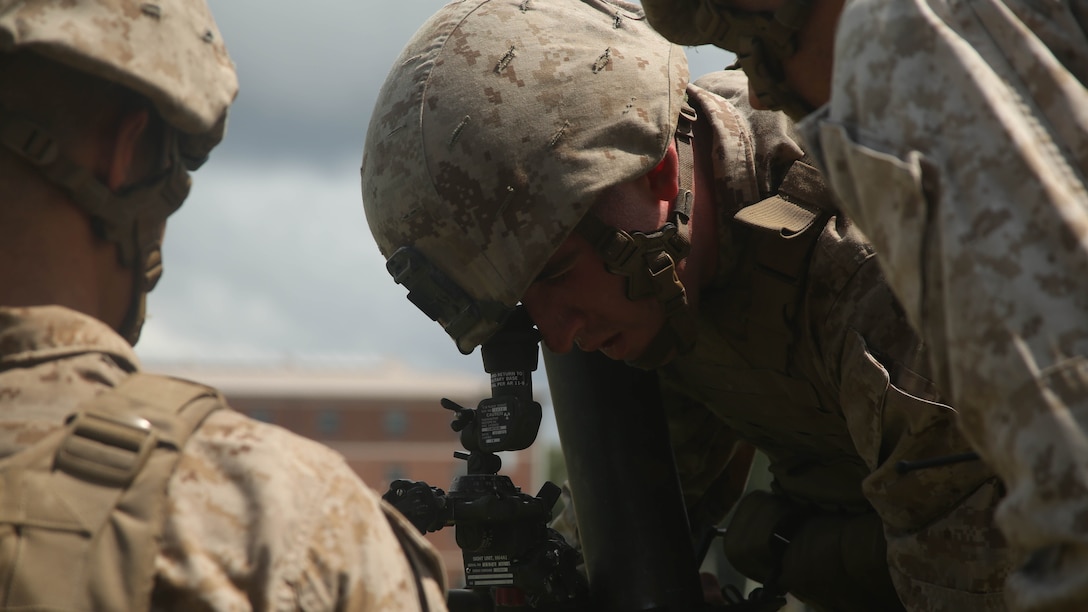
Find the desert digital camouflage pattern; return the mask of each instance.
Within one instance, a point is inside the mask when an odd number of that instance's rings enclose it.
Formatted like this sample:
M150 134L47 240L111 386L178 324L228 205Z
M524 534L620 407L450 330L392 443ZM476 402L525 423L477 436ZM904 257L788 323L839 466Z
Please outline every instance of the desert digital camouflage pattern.
M953 396L966 436L1005 481L1008 492L996 520L1024 564L1008 579L1007 602L1015 610L1088 610L1088 322L1088 56L1088 4L1080 0L1041 3L992 0L924 1L848 0L839 23L831 103L801 124L805 139L817 153L844 208L873 241L889 279L909 317L931 347L937 379Z
M204 0L168 0L147 2L138 0L0 0L0 52L29 50L92 75L127 87L151 100L164 119L188 137L183 149L206 155L223 137L227 110L238 90L235 68Z
M368 130L361 169L363 201L369 225L382 254L388 259L399 247L412 246L477 302L497 302L512 308L546 262L605 188L648 172L663 157L677 124L688 75L686 59L681 49L650 33L639 6L595 0L559 2L542 0L470 0L448 4L423 25L401 53L380 92ZM493 334L498 324L482 322L456 341L466 353Z
M660 370L686 502L692 507L718 509L705 518L720 520L728 506L712 498L733 494L720 488L734 439L745 439L770 457L775 492L808 508L841 516L879 515L887 542L886 565L876 566L861 549L844 551L854 582L833 586L814 584L827 568L827 549L809 555L793 577L796 595L805 598L805 588L823 588L826 592L808 598L833 609L888 609L857 601L880 601L879 580L891 581L906 609L918 612L1005 609L1001 589L1013 561L991 517L1002 492L990 467L978 461L899 474L895 462L947 456L971 450L956 426L956 411L943 403L929 377L925 353L881 272L873 248L848 218L832 216L816 240L796 310L794 339L771 335L745 322L769 306L756 302L745 304L754 293L741 272L753 251L731 217L739 210L772 194L785 167L803 154L784 115L750 109L745 78L738 70L706 75L688 88L689 100L713 131L714 196L723 222L719 234L722 247L717 279L702 291L699 306L699 338L695 350Z
M154 568L156 582L152 610L328 610L421 611L416 576L386 518L380 498L366 487L333 450L224 408L213 413L190 439L169 482L163 537ZM82 403L115 385L140 367L130 345L101 322L65 308L48 306L28 308L0 308L0 459L21 451L63 425L64 418ZM435 552L399 514L391 513L411 550L425 561L420 579L429 611L445 610L445 576Z

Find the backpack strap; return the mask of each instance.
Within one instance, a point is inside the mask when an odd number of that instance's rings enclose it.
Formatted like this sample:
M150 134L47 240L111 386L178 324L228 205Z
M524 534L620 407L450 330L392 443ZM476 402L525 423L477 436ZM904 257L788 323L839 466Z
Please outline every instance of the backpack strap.
M751 356L752 366L786 372L796 336L795 321L803 292L811 255L822 231L835 209L830 191L818 170L803 160L794 162L785 176L777 194L742 209L734 216L734 220L753 229L733 289L743 299L732 304L737 311L728 317L727 327L734 340L747 345L745 354Z
M163 522L166 486L186 441L208 414L226 404L214 390L198 384L164 376L137 373L82 405L65 426L27 449L0 462L0 592L0 610L147 610L154 581L154 563Z

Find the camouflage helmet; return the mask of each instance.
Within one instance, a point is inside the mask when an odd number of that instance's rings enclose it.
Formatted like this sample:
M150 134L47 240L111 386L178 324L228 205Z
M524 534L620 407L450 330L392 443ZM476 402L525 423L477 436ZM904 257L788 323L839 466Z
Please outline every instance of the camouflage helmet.
M217 27L204 0L141 1L136 0L0 0L0 53L25 49L99 78L125 86L149 99L166 122L180 132L181 151L190 167L198 165L224 136L227 111L238 90L236 74Z
M190 190L188 171L198 168L224 136L228 109L238 91L235 70L205 0L0 0L0 53L26 51L104 81L117 84L146 98L169 127L164 151L167 170L116 194L94 176L91 169L77 166L59 147L54 133L22 114L0 106L0 144L35 167L43 177L65 191L93 220L99 235L118 246L119 260L135 272L132 304L120 331L134 344L143 324L146 293L152 289L161 274L161 241L166 218L180 206Z
M648 173L664 157L684 105L688 71L684 52L652 31L638 5L600 0L467 0L446 5L416 32L396 61L379 94L366 137L361 173L364 206L369 226L392 275L409 289L409 298L428 315L439 322L466 355L495 332L546 263L606 188Z

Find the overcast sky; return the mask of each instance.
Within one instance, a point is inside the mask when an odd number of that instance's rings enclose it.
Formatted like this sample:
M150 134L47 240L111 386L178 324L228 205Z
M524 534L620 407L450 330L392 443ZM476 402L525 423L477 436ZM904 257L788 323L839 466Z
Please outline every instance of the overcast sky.
M136 350L146 362L267 363L355 362L361 365L392 359L423 370L455 370L482 374L479 352L463 357L445 333L407 301L404 289L391 281L367 229L359 193L358 172L365 132L376 94L397 54L418 26L444 2L432 0L311 0L303 4L260 0L211 0L212 9L238 70L241 92L231 112L227 137L195 177L188 202L170 219L164 251L165 275L149 300L150 317ZM702 47L688 53L694 76L724 67L732 58L724 52Z

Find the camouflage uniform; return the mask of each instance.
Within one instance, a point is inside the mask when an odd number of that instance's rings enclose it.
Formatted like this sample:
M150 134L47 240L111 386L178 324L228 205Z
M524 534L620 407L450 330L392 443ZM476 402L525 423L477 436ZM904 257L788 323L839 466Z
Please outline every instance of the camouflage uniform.
M895 462L945 456L970 450L955 426L955 411L940 403L928 378L924 353L885 281L866 238L844 216L831 217L817 240L802 284L792 340L759 332L757 311L767 307L740 273L751 254L749 234L730 218L739 210L777 190L783 168L802 155L782 114L752 111L747 103L746 83L740 73L714 73L688 87L689 100L714 131L714 194L722 221L720 228L721 254L717 279L703 292L699 305L699 339L695 349L660 370L670 405L675 447L689 506L712 506L713 482L728 458L728 439L735 436L751 442L770 456L775 491L800 504L826 512L855 515L876 510L883 521L888 547L888 564L901 600L912 610L1002 610L1000 588L1010 565L1002 539L990 519L1001 489L987 466L977 462L897 474Z
M132 274L131 300L116 333L100 320L57 306L0 309L0 607L16 609L156 609L203 610L445 609L444 576L438 557L405 520L383 504L331 450L226 409L214 410L190 437L189 433L223 400L204 386L141 374L132 348L144 320L144 299L162 274L161 241L166 221L189 193L189 171L198 168L224 135L228 109L238 89L233 66L205 0L159 3L125 0L0 0L0 51L10 72L0 72L0 164L13 193L0 194L0 208L13 204L44 211L42 224L4 215L20 224L4 230L49 234L58 206L83 213L87 231L116 249L119 263ZM116 122L138 121L145 101L148 125L162 123L159 161L138 146L109 148L114 158L95 164L72 152L106 151L106 138L121 141ZM20 304L51 304L59 287L77 278L45 274L40 281L16 277L15 286L0 288L0 302L10 298L12 287ZM46 103L62 83L66 90L88 90L88 109L52 108ZM0 266L22 266L45 253L0 249ZM135 182L114 190L102 174L116 170ZM156 173L119 158L125 149L143 158ZM22 182L52 186L40 201ZM89 130L68 128L56 117L67 114L81 124ZM91 293L100 298L115 285L97 283Z
M421 610L416 578L386 517L399 522L407 546L427 560L431 572L420 577L430 611L445 610L445 579L435 552L399 514L384 514L381 499L364 485L338 455L323 446L223 408L211 414L190 439L168 484L168 501L161 545L155 560L154 610ZM121 337L99 321L62 307L0 308L0 459L19 452L58 428L83 403L126 378L139 367L134 351Z
M967 437L1004 480L1009 492L996 517L1012 548L1027 555L1025 564L1009 578L1007 596L1013 609L1085 609L1088 604L1088 478L1088 312L1088 91L1088 4L1082 1L959 0L952 2L848 0L837 30L831 102L801 123L800 129L824 168L843 208L869 235L909 319L931 348L937 382L953 396Z
M648 175L676 142L680 180L672 214L685 202L685 121L678 121L687 101L698 111L696 146L709 123L714 135L713 163L714 193L721 216L719 278L700 298L696 350L662 371L688 503L700 520L722 518L725 492L717 488L737 438L749 438L771 454L781 497L822 516L877 517L875 541L888 552L875 557L836 541L834 550L816 548L794 575L813 574L829 561L858 562L868 574L895 583L900 596L913 610L1001 608L999 588L1009 565L990 513L1001 491L986 465L974 462L898 475L895 462L948 456L966 450L950 408L935 402L913 332L882 277L866 239L841 216L817 227L816 256L809 262L790 337L767 336L738 317L768 311L761 302L748 303L733 273L750 270L751 253L741 237L757 231L733 221L733 215L773 194L802 153L781 114L752 112L746 105L745 82L722 74L702 83L731 97L732 104L689 82L683 51L649 31L642 12L632 5L595 0L505 2L474 0L448 4L420 28L396 61L376 100L364 150L360 182L368 223L393 278L407 288L409 300L442 326L465 354L494 334L570 233L581 232L603 190ZM632 271L627 294L639 279L669 277L662 268ZM771 365L756 360L777 351L784 359ZM681 231L670 222L653 234ZM608 270L607 248L595 248ZM669 266L684 257L673 253Z

